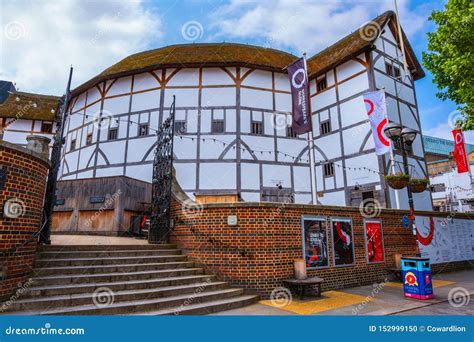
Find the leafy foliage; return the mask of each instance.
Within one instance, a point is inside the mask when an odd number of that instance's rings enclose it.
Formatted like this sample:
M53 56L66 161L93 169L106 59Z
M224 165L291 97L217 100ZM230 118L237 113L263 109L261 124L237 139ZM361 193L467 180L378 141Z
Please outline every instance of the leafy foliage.
M465 119L462 123L464 129L474 129L474 2L470 0L449 0L443 11L433 11L429 19L437 25L436 31L428 34L428 52L423 52L423 65L434 75L434 81L440 90L436 95L443 100L450 99L458 105L458 110L463 114Z

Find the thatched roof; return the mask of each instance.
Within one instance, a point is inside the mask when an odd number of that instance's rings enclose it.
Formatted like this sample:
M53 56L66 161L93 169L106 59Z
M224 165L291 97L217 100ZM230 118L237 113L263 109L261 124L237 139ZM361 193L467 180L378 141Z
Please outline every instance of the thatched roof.
M12 118L36 120L53 121L56 114L52 110L56 111L58 105L59 97L21 92L12 92L2 104L0 104L0 118Z
M286 52L273 49L243 44L227 43L209 43L205 44L186 44L174 45L134 54L125 58L102 72L90 80L73 90L73 96L78 94L102 81L128 75L166 67L192 67L215 66L237 66L256 67L264 69L280 71L298 58ZM318 74L340 63L371 48L378 35L376 34L372 40L367 40L360 34L361 30L365 29L374 22L382 29L391 18L395 18L395 12L389 11L379 16L359 30L352 33L321 52L308 59L308 66L310 77ZM413 52L404 34L403 33L410 68L414 71L415 79L423 77L424 73ZM396 24L389 27L396 32Z

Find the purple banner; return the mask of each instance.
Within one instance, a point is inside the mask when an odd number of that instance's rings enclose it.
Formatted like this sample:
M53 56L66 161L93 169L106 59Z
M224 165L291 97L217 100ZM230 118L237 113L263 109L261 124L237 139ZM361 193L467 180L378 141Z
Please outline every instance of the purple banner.
M309 91L307 73L303 57L293 63L288 68L292 97L292 125L293 131L297 134L303 134L311 131L312 127L309 98Z

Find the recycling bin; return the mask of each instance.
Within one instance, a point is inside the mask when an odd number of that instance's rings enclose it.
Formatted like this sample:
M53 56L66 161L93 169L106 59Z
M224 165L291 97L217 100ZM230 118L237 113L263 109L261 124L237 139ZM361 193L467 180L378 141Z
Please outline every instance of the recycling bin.
M433 298L432 276L431 273L430 261L428 258L412 257L401 257L402 276L404 295L406 297L424 300Z

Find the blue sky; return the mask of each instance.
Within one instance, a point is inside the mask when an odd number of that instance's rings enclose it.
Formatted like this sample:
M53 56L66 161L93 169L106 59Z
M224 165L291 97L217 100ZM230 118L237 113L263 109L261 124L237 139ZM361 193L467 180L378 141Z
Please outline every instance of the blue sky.
M1 7L0 22L3 29L4 38L0 46L0 78L15 81L19 90L60 95L64 90L69 65L73 63L75 70L73 86L77 86L129 54L171 44L197 42L235 42L262 45L284 50L298 55L306 51L309 56L325 48L379 14L393 8L393 0L364 1L344 0L306 1L284 0L262 1L208 0L181 1L167 0L163 1L77 0L45 0L41 1L23 0L0 0ZM428 134L450 138L449 114L455 110L455 105L449 101L443 102L436 98L436 87L432 82L432 76L427 71L427 76L416 83L417 94L423 130ZM401 22L419 59L427 44L426 33L435 28L427 19L433 10L444 8L445 1L420 1L398 0ZM466 139L474 143L472 135L467 133Z

